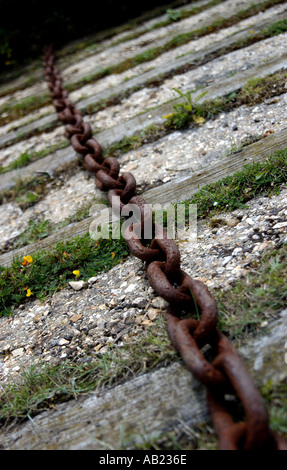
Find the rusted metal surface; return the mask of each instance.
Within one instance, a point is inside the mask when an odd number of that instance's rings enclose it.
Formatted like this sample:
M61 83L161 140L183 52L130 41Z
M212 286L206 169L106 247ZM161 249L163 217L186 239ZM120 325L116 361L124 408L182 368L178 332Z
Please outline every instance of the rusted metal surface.
M92 137L92 127L84 121L82 115L68 98L68 94L63 85L61 77L55 65L55 54L51 46L46 49L44 56L45 75L58 116L66 128L66 134L75 150L83 156L83 163L86 169L95 173L97 188L108 192L108 200L120 210L124 208L129 212L129 204L137 205L140 216L140 221L127 227L125 233L125 239L132 253L146 263L147 276L151 285L159 295L169 303L166 315L167 330L172 343L181 355L186 366L197 379L207 387L207 397L210 413L219 441L219 449L230 450L264 449L277 450L287 450L287 442L271 430L268 423L268 417L263 399L242 360L229 341L217 328L217 311L216 302L204 283L193 279L180 268L180 254L176 244L161 227L153 224L152 229L154 236L151 243L148 247L144 235L146 223L151 223L152 212L145 210L146 204L142 197L136 195L136 180L130 172L119 175L120 170L118 162L115 158L103 158L101 145ZM240 403L241 413L238 418L230 409L230 399L231 395ZM210 362L202 352L202 347L210 347L213 358Z

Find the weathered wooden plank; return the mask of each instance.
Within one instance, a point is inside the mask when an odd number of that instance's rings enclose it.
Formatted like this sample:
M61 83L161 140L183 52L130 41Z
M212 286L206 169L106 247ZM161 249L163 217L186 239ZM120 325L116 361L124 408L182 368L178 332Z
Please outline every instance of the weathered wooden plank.
M168 201L173 202L177 202L188 199L202 187L210 183L218 181L227 176L233 174L243 168L246 164L263 160L277 150L281 150L287 147L287 128L286 128L245 147L236 153L227 157L196 173L188 176L184 176L173 181L166 183L162 186L156 187L146 191L144 196L147 202L151 202L155 201L162 203Z
M151 189L142 194L147 203L153 203L178 202L188 199L202 187L207 184L217 181L240 170L247 163L260 161L267 157L277 150L281 150L287 147L287 128L258 141L245 147L240 151L219 161L208 167L190 175L178 178L172 181ZM27 248L30 254L41 249L49 250L59 241L67 240L79 236L83 235L89 231L92 223L102 224L107 223L111 220L111 210L106 208L98 217L92 216L80 222L71 224L68 226L54 232L48 237L28 246L4 254L0 256L0 265L5 266L9 266L12 262L14 256L23 256L27 254Z
M115 86L105 89L100 92L81 100L77 104L77 108L84 112L90 106L94 105L102 100L108 100L115 96L120 96L139 87L143 87L147 83L165 76L186 65L194 65L202 64L223 53L228 48L230 48L239 41L250 37L250 26L220 41L214 43L202 50L192 52L160 66L134 77L127 81ZM52 113L14 130L0 137L0 146L5 146L17 140L19 133L23 135L29 135L34 131L49 126L56 125L58 121L56 113ZM252 26L254 35L269 24L275 22L285 19L286 14L276 14L271 18L266 19Z
M87 398L77 400L67 404L57 406L55 413L46 412L34 418L34 423L27 423L19 428L19 432L9 433L0 433L0 443L1 447L12 449L72 450L105 449L119 449L126 443L130 441L140 444L145 439L152 439L165 432L178 429L184 419L185 425L190 426L206 420L207 414L204 391L183 366L176 363L168 367L136 378L113 389L91 395Z

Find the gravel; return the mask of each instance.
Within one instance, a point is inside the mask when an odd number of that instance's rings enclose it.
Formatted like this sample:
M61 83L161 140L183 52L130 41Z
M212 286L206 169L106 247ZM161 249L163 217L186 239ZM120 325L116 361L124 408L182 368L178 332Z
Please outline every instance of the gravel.
M88 356L92 358L107 351L109 347L115 345L119 347L135 338L141 329L150 327L159 315L163 314L167 304L149 285L142 262L131 256L127 261L121 263L113 268L107 273L102 273L87 280L80 279L45 301L29 301L14 310L12 318L0 318L1 337L0 342L0 374L2 382L21 376L23 368L38 362L44 362L55 365L67 358L82 362ZM252 264L260 259L265 250L287 241L287 189L283 187L280 194L272 197L262 197L252 200L247 209L233 211L229 214L219 214L217 218L222 220L220 227L212 228L206 220L198 223L196 240L177 240L181 255L181 267L191 276L204 282L211 291L216 288L227 289L238 279L246 275Z

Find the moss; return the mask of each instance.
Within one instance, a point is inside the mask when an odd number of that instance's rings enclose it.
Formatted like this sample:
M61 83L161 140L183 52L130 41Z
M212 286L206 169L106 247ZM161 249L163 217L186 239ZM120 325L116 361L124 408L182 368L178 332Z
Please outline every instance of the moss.
M1 107L1 113L5 115L0 118L0 125L3 125L12 121L20 118L27 115L31 112L42 107L43 106L49 104L50 100L50 96L48 94L44 94L39 96L31 96L24 98L20 101L16 103L12 102L11 103L7 103Z
M36 202L40 200L48 192L47 187L49 175L45 174L34 177L28 178L24 180L18 180L13 188L14 189L5 190L0 193L0 204L1 204L15 200L18 202L22 210L24 210L32 205Z
M68 140L54 145L48 146L43 150L35 152L25 152L21 154L18 158L6 166L0 166L0 174L8 172L12 170L22 168L27 166L31 163L40 159L60 149L66 148L70 144Z
M143 130L139 132L130 137L125 137L119 141L111 145L105 149L104 154L106 156L119 156L124 153L132 149L136 149L143 145L157 140L167 134L168 132L164 126L155 124L152 124Z
M250 34L247 38L239 40L233 47L237 49L240 48L246 47L256 42L261 41L270 37L274 37L287 31L287 20L284 19L269 25L256 32L251 30Z
M287 148L276 152L264 161L245 165L242 170L217 182L206 185L194 195L191 199L187 201L187 204L197 204L197 212L199 218L209 217L217 213L231 211L245 206L248 201L259 195L268 195L273 194L279 191L282 184L287 182Z
M0 205L11 201L17 201L21 209L24 210L40 200L47 194L52 187L57 186L58 179L60 176L65 179L69 178L79 171L79 161L77 159L72 163L61 165L54 173L52 178L48 173L44 172L39 173L38 175L25 178L19 178L11 189L4 190L0 192ZM30 193L32 193L38 197L33 198Z
M251 79L244 85L238 94L237 98L237 102L239 106L243 104L250 106L255 104L260 103L265 99L271 98L279 95L286 92L285 83L286 85L287 73L284 69L273 74L268 75L264 77L260 77Z
M49 220L30 220L26 229L26 230L13 240L9 246L9 250L13 249L14 250L24 246L26 246L36 242L38 240L46 237L53 232L65 227L70 224L81 221L89 217L89 212L90 208L94 203L108 205L107 199L101 198L95 198L92 202L82 204L80 208L71 216L58 223L53 223Z

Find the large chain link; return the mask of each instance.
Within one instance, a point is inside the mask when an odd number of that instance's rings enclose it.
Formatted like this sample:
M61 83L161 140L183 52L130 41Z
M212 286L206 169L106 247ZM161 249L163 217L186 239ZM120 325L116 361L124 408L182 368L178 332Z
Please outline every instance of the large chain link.
M216 302L204 283L193 279L180 268L180 254L177 246L164 229L154 224L153 229L155 235L150 245L146 246L143 235L145 222L152 217L151 212L144 210L147 205L142 197L136 195L136 180L130 172L119 175L120 167L116 158L103 158L101 145L92 137L91 126L83 120L82 115L68 98L68 92L64 89L62 79L55 65L54 49L50 46L45 49L44 60L45 75L58 116L66 128L65 135L69 138L74 149L83 156L83 165L88 171L96 173L96 186L103 191L107 191L110 204L116 200L116 205L119 209L134 203L139 209L142 216L137 231L131 224L126 230L124 236L132 254L145 262L147 275L151 285L158 294L169 303L165 316L168 333L172 343L181 356L187 368L207 389L207 399L210 413L219 441L219 449L225 450L238 449L268 449L287 450L287 442L271 430L268 423L268 417L263 399L242 360L228 339L217 328L217 309ZM231 413L226 397L231 395L236 396L242 407L245 416L237 423ZM202 352L202 348L207 345L211 346L214 359L209 363ZM188 317L196 312L197 308L202 316L197 320Z

